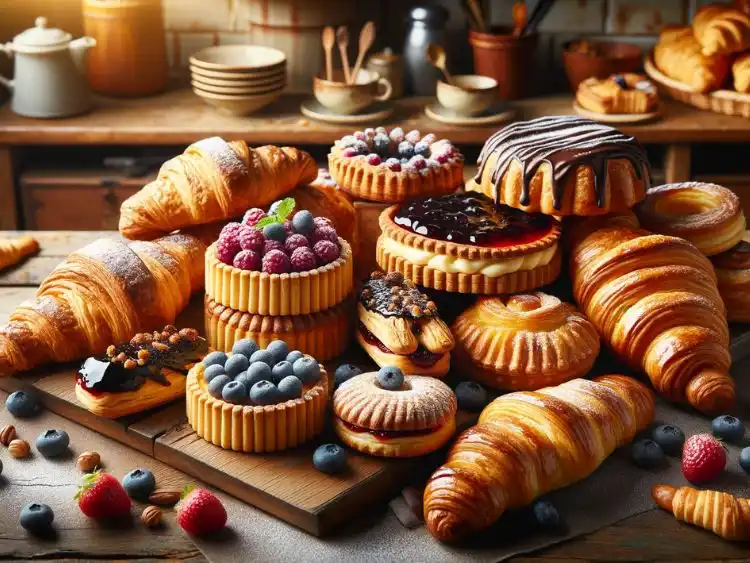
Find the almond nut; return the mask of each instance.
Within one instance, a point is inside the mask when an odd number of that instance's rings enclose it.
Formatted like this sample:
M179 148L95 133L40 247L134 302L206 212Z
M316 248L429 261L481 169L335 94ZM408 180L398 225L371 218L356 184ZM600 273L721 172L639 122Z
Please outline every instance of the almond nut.
M3 446L8 447L9 445L17 436L15 427L12 425L5 425L0 432L0 442Z
M101 466L101 460L100 455L96 452L84 452L77 458L77 467L79 471L84 472L90 472Z
M9 452L12 457L17 459L21 459L27 457L30 452L30 448L29 443L24 440L19 439L15 439L10 442L9 447Z
M149 502L155 505L166 506L174 505L180 500L182 491L178 489L156 489L149 497Z
M162 523L163 517L162 511L159 507L155 506L147 506L142 513L141 517L141 521L143 525L149 528L153 528L158 526Z

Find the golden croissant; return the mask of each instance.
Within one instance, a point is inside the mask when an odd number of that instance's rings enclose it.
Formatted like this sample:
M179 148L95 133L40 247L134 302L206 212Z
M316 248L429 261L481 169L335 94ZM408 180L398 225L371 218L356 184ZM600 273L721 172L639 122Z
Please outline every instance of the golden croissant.
M654 62L657 68L667 76L689 86L698 92L708 92L721 88L729 72L729 62L727 57L715 54L709 56L703 53L701 45L696 39L689 28L681 29L665 29L661 34L659 41L654 48Z
M51 362L65 362L104 352L109 344L127 341L138 332L159 328L172 323L187 304L192 293L203 286L205 245L196 238L182 234L174 234L149 242L142 241L126 242L115 239L100 239L73 253L42 282L34 300L22 303L11 315L8 323L0 328L0 376L5 376Z
M242 141L227 142L217 136L193 143L180 155L163 164L156 179L122 203L119 228L122 235L130 239L151 239L182 228L225 220L240 216L250 207L263 207L286 194L299 185L313 181L317 175L317 165L309 154L296 148L267 146L251 149Z
M570 273L576 301L603 338L622 360L646 373L657 390L673 401L686 402L704 413L725 412L733 404L735 395L734 382L728 374L730 364L729 335L725 309L717 288L716 276L710 262L691 244L681 238L653 234L639 227L634 215L630 213L596 218L573 225L569 232L572 245Z
M742 11L725 4L711 4L700 8L693 19L693 29L695 37L700 44L705 55L723 54L727 55L745 50L750 48L750 17Z
M24 236L13 239L0 239L0 270L17 264L25 257L35 253L40 249L37 240L29 236Z
M750 499L736 497L727 493L710 490L699 490L689 487L682 487L676 488L666 485L657 485L652 488L652 496L659 507L671 512L679 520L706 529L727 540L740 541L750 540Z
M652 421L654 410L653 393L642 383L622 375L606 375L593 380L575 379L557 386L530 392L515 392L499 397L484 409L477 424L460 435L451 449L444 465L436 470L426 485L423 502L425 522L431 534L442 541L456 541L472 533L488 528L507 510L524 506L545 493L567 486L588 476L617 448L626 444Z

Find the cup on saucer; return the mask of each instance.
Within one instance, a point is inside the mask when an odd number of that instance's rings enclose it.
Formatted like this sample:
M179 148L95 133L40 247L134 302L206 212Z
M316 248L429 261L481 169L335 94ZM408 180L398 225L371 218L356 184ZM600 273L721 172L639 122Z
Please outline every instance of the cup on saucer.
M384 101L390 99L392 92L392 87L389 81L373 71L362 69L358 72L353 84L346 84L341 70L334 71L332 81L326 80L323 73L313 78L313 93L318 102L326 108L339 114L350 115L358 112L378 101Z
M453 85L441 80L437 80L436 96L440 105L457 116L469 117L481 115L498 100L498 82L491 77L479 75L458 75L453 77Z

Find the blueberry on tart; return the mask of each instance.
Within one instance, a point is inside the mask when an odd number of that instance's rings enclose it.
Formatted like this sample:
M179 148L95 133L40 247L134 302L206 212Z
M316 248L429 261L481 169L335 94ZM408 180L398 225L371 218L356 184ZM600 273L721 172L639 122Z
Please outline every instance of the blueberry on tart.
M580 83L576 93L576 101L582 108L596 113L607 114L631 114L648 113L655 110L659 101L656 87L646 76L634 73L624 73L622 74L614 74L605 79L589 78Z

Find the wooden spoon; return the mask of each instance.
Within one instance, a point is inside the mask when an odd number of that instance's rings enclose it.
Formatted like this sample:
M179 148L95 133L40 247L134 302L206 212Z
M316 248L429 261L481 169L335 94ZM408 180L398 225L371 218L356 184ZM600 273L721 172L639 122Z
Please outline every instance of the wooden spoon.
M437 68L441 70L448 84L455 85L446 65L446 51L440 46L432 43L427 46L426 53L426 59Z
M467 4L469 9L473 14L476 21L479 27L480 32L486 32L486 27L484 14L480 5L477 0L467 0Z
M347 84L351 84L350 69L347 48L348 48L349 38L348 30L346 26L339 26L336 31L336 39L342 61L342 64L345 81Z
M332 51L335 41L335 34L333 28L328 26L323 29L322 36L322 43L325 53L326 75L326 80L331 81L333 76L332 55Z
M527 23L527 6L525 0L515 0L512 10L512 17L514 25L513 34L514 37L520 37Z
M376 35L375 23L369 20L363 27L360 33L359 40L359 50L355 65L350 76L350 80L349 84L353 84L364 61L364 58L367 52L373 45Z

